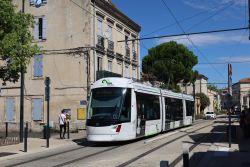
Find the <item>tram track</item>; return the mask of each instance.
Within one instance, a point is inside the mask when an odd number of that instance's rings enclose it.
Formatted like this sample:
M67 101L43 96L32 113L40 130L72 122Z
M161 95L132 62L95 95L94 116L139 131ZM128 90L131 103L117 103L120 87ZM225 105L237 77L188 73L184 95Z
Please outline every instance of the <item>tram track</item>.
M143 157L161 148L162 147L174 142L175 141L195 132L210 126L213 124L211 123L205 126L202 126L202 127L195 130L187 133L176 138L175 138L168 142L158 146L138 156L132 159L117 166L117 167L121 167L126 166ZM74 159L70 161L59 164L55 166L52 167L57 167L64 166L74 163L78 161L80 161L84 159L88 158L92 156L95 156L93 155L87 155L89 156L79 157L81 158ZM102 154L100 153L99 153L97 154ZM114 149L116 149L115 147ZM96 153L95 155L97 155Z
M143 157L161 148L162 147L174 142L177 140L182 138L188 135L205 128L210 126L214 123L211 123L205 126L201 126L201 127L178 137L173 139L168 142L151 149L144 153L139 155L136 157L117 166L120 167L126 166ZM55 153L40 157L36 158L26 161L9 165L5 167L14 167L31 163L37 161L45 160L46 159L56 156L84 149L91 147L96 147L99 145L97 144L90 144L84 147L76 148L64 151L61 152L61 151ZM122 146L117 146L102 150L91 154L82 156L65 162L58 164L57 164L52 167L56 167L69 165L82 160L101 154L114 150L123 146L125 145L120 145ZM199 124L198 122L197 124Z
M211 126L214 123L211 123L205 126L202 126L202 127L190 132L188 132L185 134L171 140L165 143L158 146L147 151L142 154L138 155L138 156L131 159L117 166L118 167L124 167L131 164L136 161L155 151L174 142L177 140L178 140L189 135L198 131L207 127Z

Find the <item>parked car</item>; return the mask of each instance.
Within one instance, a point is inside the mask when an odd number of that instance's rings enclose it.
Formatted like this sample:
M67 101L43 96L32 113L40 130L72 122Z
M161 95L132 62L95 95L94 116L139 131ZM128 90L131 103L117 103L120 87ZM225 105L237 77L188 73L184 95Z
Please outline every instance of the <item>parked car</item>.
M210 112L206 112L205 115L205 119L216 119L216 114L214 112L208 111Z

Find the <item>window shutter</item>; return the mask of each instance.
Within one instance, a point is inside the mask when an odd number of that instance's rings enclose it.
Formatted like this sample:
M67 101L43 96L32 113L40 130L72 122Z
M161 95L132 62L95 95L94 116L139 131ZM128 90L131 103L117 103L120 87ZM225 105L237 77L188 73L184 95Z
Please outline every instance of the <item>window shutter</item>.
M35 55L34 58L34 77L42 77L43 75L43 55Z
M38 18L35 18L34 31L34 40L38 40L39 38L39 29L38 31L39 27L38 22Z
M33 115L32 113L33 120L42 120L43 118L43 103L42 99L32 99L32 103Z
M30 0L30 4L31 6L34 5L34 0Z
M16 120L14 118L15 107L14 103L14 99L12 98L7 98L6 101L6 121L9 122Z
M47 39L47 33L46 35L47 27L47 21L46 17L43 17L43 20L42 27L43 25L42 30L42 39Z
M43 76L43 55L39 55L40 60L39 65L39 72L40 76Z

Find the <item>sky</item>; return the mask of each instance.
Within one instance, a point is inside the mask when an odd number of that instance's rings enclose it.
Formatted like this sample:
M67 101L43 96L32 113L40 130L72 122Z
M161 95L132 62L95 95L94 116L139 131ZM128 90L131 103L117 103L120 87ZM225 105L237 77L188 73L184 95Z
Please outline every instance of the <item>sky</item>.
M247 0L111 0L120 10L134 21L141 26L140 38L147 37L153 37L165 35L180 34L184 33L209 31L225 29L242 28L248 26L248 7ZM193 69L208 77L208 83L215 83L220 88L226 87L227 79L227 64L229 61L232 65L233 70L232 81L235 83L244 78L250 77L250 51L249 30L240 30L242 31L237 31L214 33L195 35L156 39L146 40L141 40L141 59L148 53L148 49L165 42L172 40L185 45L190 50L198 57L198 63Z

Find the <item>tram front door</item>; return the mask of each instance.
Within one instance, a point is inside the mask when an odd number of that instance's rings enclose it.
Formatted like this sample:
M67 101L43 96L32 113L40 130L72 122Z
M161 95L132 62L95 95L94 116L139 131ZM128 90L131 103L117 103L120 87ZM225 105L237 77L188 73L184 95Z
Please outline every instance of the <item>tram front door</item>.
M137 124L136 135L137 137L141 137L145 135L145 129L146 121L144 111L144 104L141 103L137 103Z

